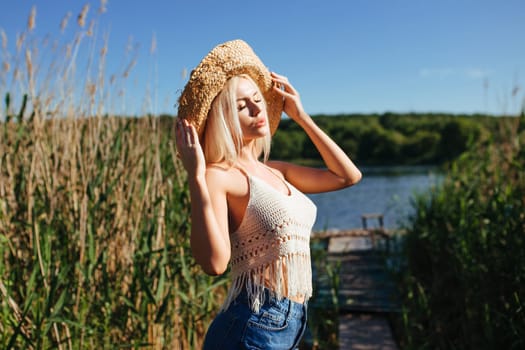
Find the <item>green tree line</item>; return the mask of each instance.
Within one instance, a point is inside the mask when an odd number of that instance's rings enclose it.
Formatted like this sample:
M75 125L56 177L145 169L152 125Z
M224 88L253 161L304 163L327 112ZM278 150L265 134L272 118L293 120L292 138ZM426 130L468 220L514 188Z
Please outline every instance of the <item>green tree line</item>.
M485 115L429 114L414 113L405 114L397 113L385 113L383 114L363 114L317 115L313 116L318 125L323 129L360 165L433 165L442 164L455 159L467 149L469 144L474 143L484 136L492 134L509 117L496 117ZM284 117L273 139L271 159L291 160L314 163L320 160L316 149L307 136L293 120Z

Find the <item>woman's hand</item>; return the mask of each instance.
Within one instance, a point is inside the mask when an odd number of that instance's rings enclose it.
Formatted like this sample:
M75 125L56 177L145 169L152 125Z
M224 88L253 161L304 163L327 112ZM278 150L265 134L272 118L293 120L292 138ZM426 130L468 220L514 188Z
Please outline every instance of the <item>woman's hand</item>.
M300 96L296 89L291 85L286 77L273 72L272 71L271 76L274 84L273 89L285 98L284 107L284 112L291 118L298 123L305 119L310 117L304 112Z
M283 162L272 162L268 164L282 172L287 180L300 190L307 193L317 193L335 190L350 186L360 181L362 175L359 170L345 153L315 122L304 110L298 93L285 77L275 73L271 73L275 91L279 93L285 99L284 110L286 114L302 127L319 152L326 166L326 169L303 167Z
M206 165L204 156L195 127L189 123L186 119L178 119L176 126L176 142L177 150L184 167L188 173L189 177L194 178L200 176L205 176Z

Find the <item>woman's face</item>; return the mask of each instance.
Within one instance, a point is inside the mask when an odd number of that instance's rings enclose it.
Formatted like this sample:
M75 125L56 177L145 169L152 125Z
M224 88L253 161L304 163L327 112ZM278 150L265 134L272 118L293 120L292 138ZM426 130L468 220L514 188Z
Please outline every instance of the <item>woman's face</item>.
M265 136L269 133L269 128L265 102L258 88L251 80L244 78L239 80L236 91L237 110L238 112L240 124L245 141L247 141Z

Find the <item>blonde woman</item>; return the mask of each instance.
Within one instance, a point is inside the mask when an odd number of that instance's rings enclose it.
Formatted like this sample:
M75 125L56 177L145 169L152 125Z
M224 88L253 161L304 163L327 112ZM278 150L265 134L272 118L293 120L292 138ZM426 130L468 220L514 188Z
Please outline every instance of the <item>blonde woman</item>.
M307 302L312 294L312 282L309 239L316 215L316 207L304 194L337 190L357 183L361 177L360 171L342 150L321 130L304 110L298 93L284 76L269 72L249 46L243 40L234 40L215 47L194 70L180 98L176 134L177 148L187 173L191 200L191 244L193 257L208 275L221 275L231 266L231 286L224 305L208 329L203 349L296 349L306 328ZM277 128L283 111L301 127L315 145L326 165L325 169L305 167L289 163L268 160L272 135Z

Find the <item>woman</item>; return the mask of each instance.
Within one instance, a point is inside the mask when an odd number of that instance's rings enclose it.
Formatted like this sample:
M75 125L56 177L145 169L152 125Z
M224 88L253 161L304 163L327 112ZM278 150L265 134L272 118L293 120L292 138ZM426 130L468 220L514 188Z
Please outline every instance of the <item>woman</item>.
M192 221L191 240L192 254L206 273L212 275L222 274L231 265L232 285L221 311L212 323L206 335L204 349L293 349L297 347L306 327L306 304L312 292L309 240L316 213L315 205L302 193L315 193L340 189L358 183L361 173L343 151L321 130L304 110L298 93L284 76L269 72L248 45L239 39L216 46L201 62L193 72L180 98L176 134L178 153L187 172L191 199L191 215ZM271 135L276 129L283 111L302 127L318 150L326 165L326 169L310 168L279 161L268 161Z

